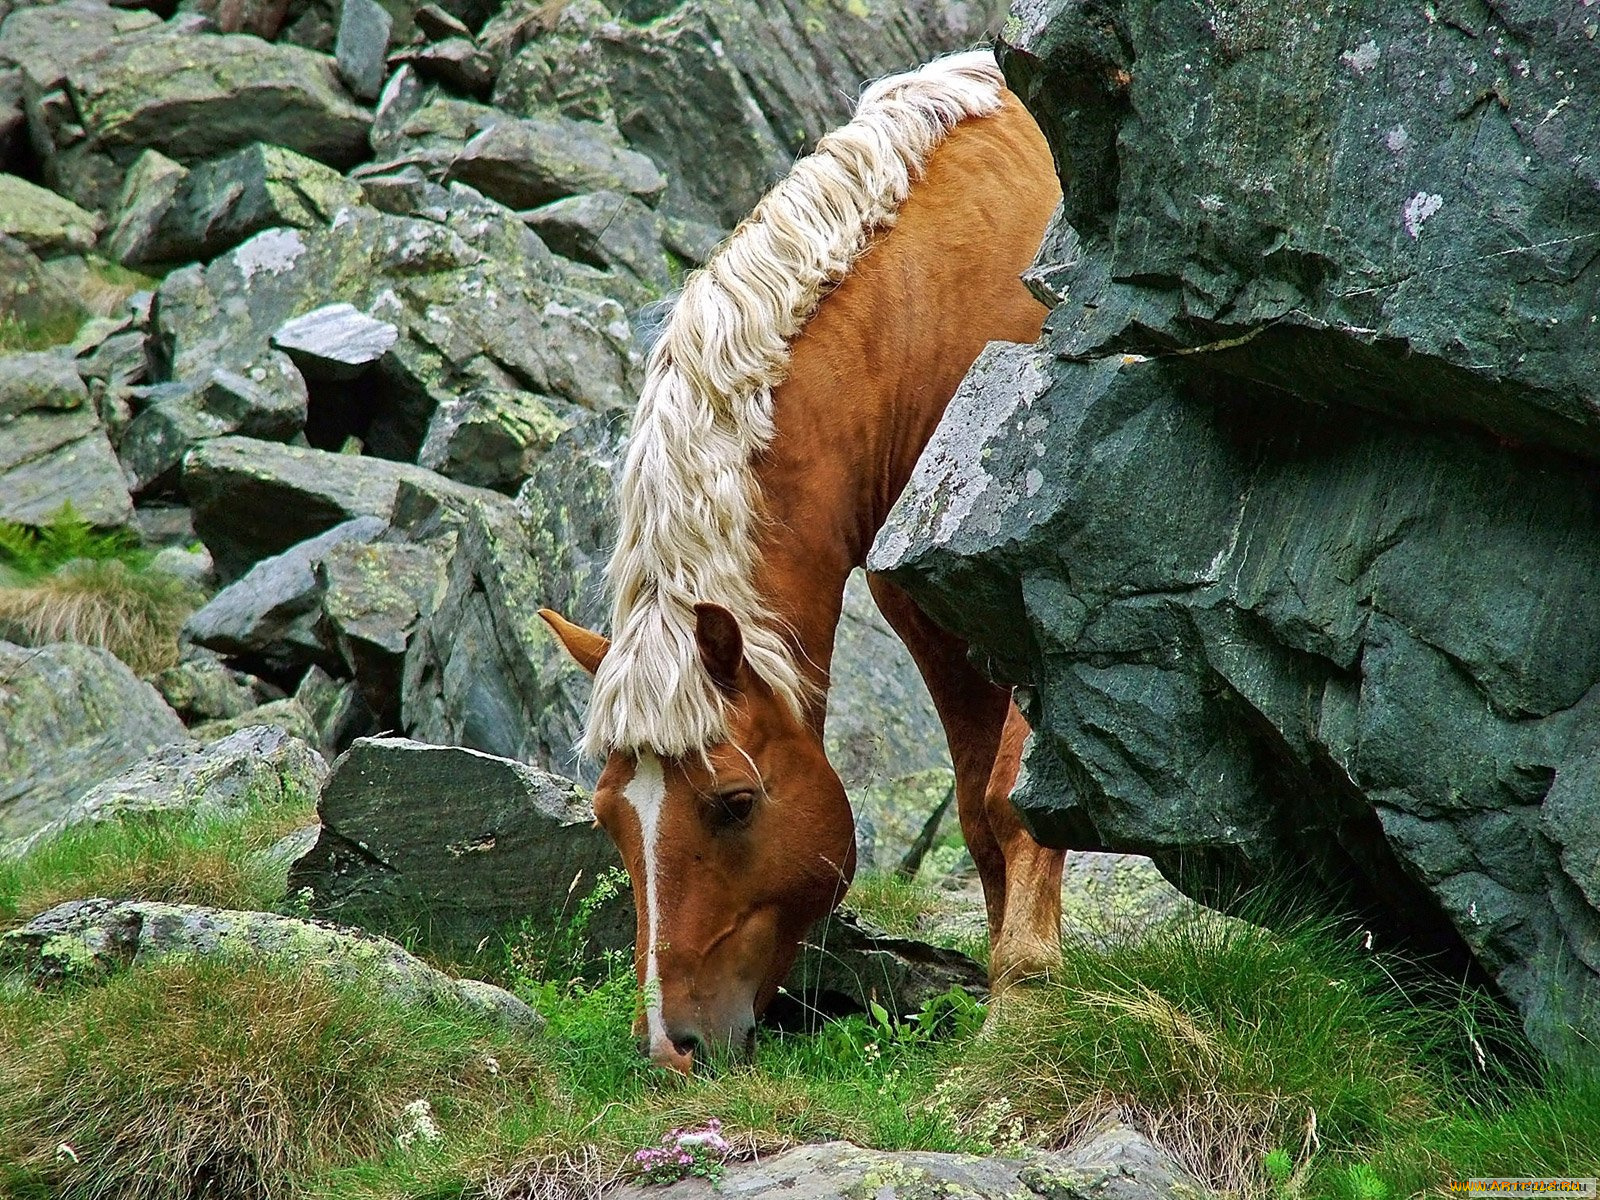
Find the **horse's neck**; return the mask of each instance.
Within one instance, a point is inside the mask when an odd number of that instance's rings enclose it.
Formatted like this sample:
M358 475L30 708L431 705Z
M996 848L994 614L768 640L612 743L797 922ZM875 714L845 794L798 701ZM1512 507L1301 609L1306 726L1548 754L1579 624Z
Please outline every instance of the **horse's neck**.
M788 380L774 394L776 436L757 468L766 517L760 534L758 588L774 611L791 625L802 665L824 692L848 572L862 562L966 370L989 340L1034 341L1046 312L1018 280L1035 253L1060 193L1047 145L1022 108L1010 99L1001 115L960 125L940 148L892 226L823 302L794 343Z

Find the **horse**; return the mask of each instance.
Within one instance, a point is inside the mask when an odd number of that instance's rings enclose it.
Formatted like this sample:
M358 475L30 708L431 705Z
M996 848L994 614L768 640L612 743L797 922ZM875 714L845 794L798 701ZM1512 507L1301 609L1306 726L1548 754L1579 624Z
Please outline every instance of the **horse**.
M866 555L960 381L989 340L1036 341L1047 311L1021 283L1061 195L1048 144L985 50L949 56L867 87L851 121L819 140L686 283L650 356L619 483L618 540L606 571L612 606L610 640L545 608L540 615L594 682L582 749L605 763L592 798L597 819L615 841L632 882L637 911L636 968L644 1000L633 1032L656 1065L688 1073L699 1056L750 1053L757 1019L782 984L809 928L839 903L855 872L854 819L843 787L822 748L829 668L847 577ZM981 877L991 941L992 993L1046 971L1059 954L1062 852L1037 845L1008 803L1028 727L1009 694L969 664L964 642L930 621L898 586L869 575L874 600L917 662L950 743L961 830Z

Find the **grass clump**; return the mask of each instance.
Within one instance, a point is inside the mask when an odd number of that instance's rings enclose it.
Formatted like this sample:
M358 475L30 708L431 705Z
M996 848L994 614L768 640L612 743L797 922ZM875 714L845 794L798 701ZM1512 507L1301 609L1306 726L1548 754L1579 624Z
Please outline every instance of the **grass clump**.
M0 637L35 646L64 641L106 648L141 675L150 675L177 663L178 635L184 620L204 599L191 583L150 567L152 556L125 530L99 531L83 520L67 505L41 528L0 521Z
M1276 931L1200 911L1108 945L1067 944L1058 975L1034 990L1009 994L990 1035L979 1041L949 1086L953 1102L974 1112L1014 1116L1034 1140L1066 1145L1112 1115L1132 1123L1210 1185L1251 1194L1265 1188L1263 1148L1286 1147L1303 1159L1320 1146L1335 1159L1392 1141L1437 1113L1439 1096L1449 1087L1449 1039L1466 1044L1446 1008L1412 1003L1376 961L1325 924L1303 923Z
M938 889L917 877L908 878L893 872L861 872L852 883L845 899L845 905L870 923L892 935L908 937L918 935L932 918L936 917L944 907Z
M36 999L4 1004L0 1025L0 1158L9 1195L150 1200L203 1195L252 1200L300 1192L297 1181L330 1164L374 1155L403 1142L430 1145L444 1128L480 1125L508 1104L536 1105L549 1085L537 1045L499 1033L463 1013L420 1012L329 981L313 968L195 960L163 962L47 1003Z
M43 320L25 321L12 314L0 314L0 354L24 351L37 351L71 343L87 319L87 314L80 310L58 311Z
M238 809L225 812L178 810L122 814L118 819L75 825L33 847L24 857L0 859L0 928L22 922L66 900L92 897L133 898L252 910L270 910L284 901L286 865L265 854L282 836L317 819L312 797L286 793L266 800L253 799Z

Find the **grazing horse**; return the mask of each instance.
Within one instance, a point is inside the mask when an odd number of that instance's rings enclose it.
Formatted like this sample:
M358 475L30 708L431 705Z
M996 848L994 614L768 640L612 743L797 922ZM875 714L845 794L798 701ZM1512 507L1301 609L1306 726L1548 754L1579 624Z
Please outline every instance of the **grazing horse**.
M950 56L867 88L852 121L820 140L687 283L650 358L619 487L619 539L607 571L613 602L611 640L544 610L546 622L595 681L583 749L606 762L593 796L597 818L617 844L632 881L638 914L636 962L645 1001L636 1031L657 1064L688 1072L698 1052L749 1049L756 1020L788 973L806 930L838 903L855 872L853 820L845 792L822 747L829 665L847 577L865 556L962 378L988 340L1035 341L1046 312L1020 282L1061 194L1046 142L985 51ZM894 584L872 577L874 599L916 659L950 741L963 834L981 875L992 942L993 987L1044 970L1059 949L1061 852L1040 848L1021 826L1008 800L1027 727L1008 693L969 665L964 643L929 620Z

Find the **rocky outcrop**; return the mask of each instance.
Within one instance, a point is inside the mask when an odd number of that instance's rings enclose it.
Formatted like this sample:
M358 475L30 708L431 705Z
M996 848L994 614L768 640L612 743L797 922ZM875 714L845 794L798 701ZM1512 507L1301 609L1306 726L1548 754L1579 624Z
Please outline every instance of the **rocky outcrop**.
M1530 1037L1552 1053L1600 1034L1600 852L1592 803L1599 602L1593 584L1600 363L1591 332L1600 247L1600 192L1586 147L1600 134L1600 83L1583 23L1547 12L1487 10L1436 22L1421 11L1365 4L1330 21L1324 9L1291 4L1266 19L1155 18L1150 4L1027 4L1005 34L1007 74L1042 119L1067 179L1063 215L1029 278L1057 306L1038 348L991 347L971 372L872 556L1021 692L1035 734L1017 804L1031 826L1051 843L1145 851L1194 895L1214 899L1239 883L1291 876L1335 907L1357 906L1387 945L1439 953L1458 971L1473 963L1518 1007Z
M516 996L496 986L476 980L454 978L422 962L395 943L353 928L267 913L236 911L181 904L92 899L67 902L0 936L0 971L20 975L37 983L95 980L174 956L265 960L312 966L340 983L370 987L403 1004L448 1009L464 1008L509 1029L531 1034L543 1029L543 1019Z
M143 758L152 751L185 738L183 725L154 689L106 651L67 643L29 649L0 642L0 837L8 840L25 836L58 817L92 787Z

